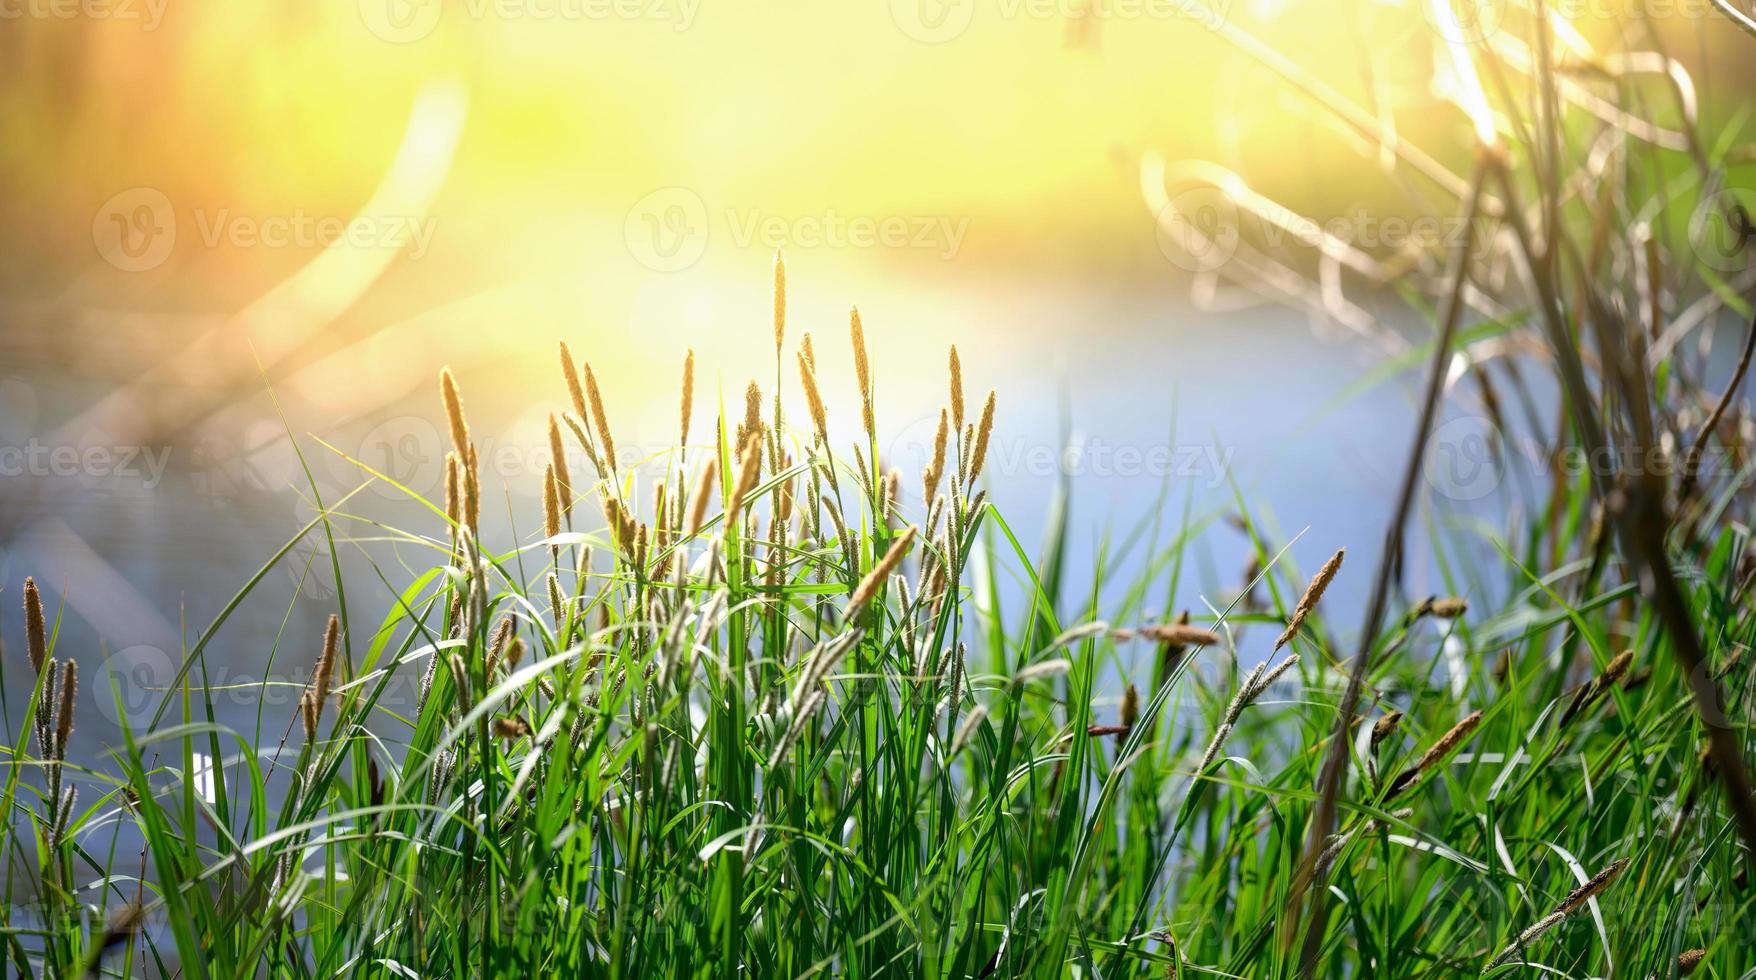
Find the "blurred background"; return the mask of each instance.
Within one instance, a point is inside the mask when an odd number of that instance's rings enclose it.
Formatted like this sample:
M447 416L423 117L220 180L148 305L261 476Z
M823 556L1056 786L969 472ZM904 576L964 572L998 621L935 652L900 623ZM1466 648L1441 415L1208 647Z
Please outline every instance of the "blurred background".
M1151 179L1170 161L1207 160L1299 215L1347 221L1359 248L1396 253L1390 220L1456 214L1455 189L1389 165L1398 148L1419 147L1435 173L1467 170L1472 143L1431 8L1408 0L909 0L725 5L714 0L347 0L330 3L188 0L0 0L0 602L0 634L17 643L19 583L32 574L62 611L64 649L105 660L89 689L109 715L108 675L145 689L162 682L235 591L326 504L347 512L336 549L362 617L437 554L381 530L442 533L431 512L359 465L437 498L444 445L435 377L443 364L456 369L489 475L486 520L507 547L537 527L547 414L566 405L554 348L563 337L598 370L622 454L635 460L672 442L683 352L697 353L699 433L720 394L735 405L748 378L771 390L770 275L777 250L789 268L789 333L813 332L836 429L857 425L846 316L858 304L872 345L887 464L917 473L945 392L945 346L958 344L971 389L1000 392L992 491L1017 530L1039 534L1053 507L1069 507L1074 576L1144 557L1125 542L1190 523L1205 528L1186 590L1154 607L1224 603L1242 580L1247 542L1220 519L1242 498L1295 545L1289 559L1308 572L1339 546L1371 562L1408 439L1425 319L1402 312L1392 282L1348 285L1347 315L1257 293L1215 293L1202 262L1169 243ZM1689 70L1701 118L1736 127L1749 110L1750 42L1701 0L1651 9L1629 40L1636 0L1586 0L1554 7L1566 50L1660 45ZM278 641L298 683L335 596L329 542L311 534L274 565L209 651L211 679L258 677ZM1480 431L1462 401L1438 440L1464 467L1428 473L1445 502L1423 525L1502 519L1509 491L1500 471L1480 475ZM1516 45L1533 11L1510 1L1471 6L1463 45ZM1312 92L1337 92L1380 129L1373 141L1314 107ZM1426 562L1412 560L1414 590L1453 591ZM1345 603L1366 576L1337 585Z

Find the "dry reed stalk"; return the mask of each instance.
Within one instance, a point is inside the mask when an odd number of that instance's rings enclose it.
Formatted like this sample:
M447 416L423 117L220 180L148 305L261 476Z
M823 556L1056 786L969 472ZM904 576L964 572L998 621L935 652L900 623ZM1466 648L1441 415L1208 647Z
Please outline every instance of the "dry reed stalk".
M802 350L798 356L802 387L806 396L809 411L817 437L826 443L828 438L825 406L818 387L810 357Z
M963 428L965 411L964 398L964 385L960 360L956 346L952 345L949 350L949 378L950 414L952 422L959 431Z
M900 564L912 545L918 529L911 525L895 538L881 559L861 581L855 589L844 617L845 622L855 622L876 595L879 589Z
M856 372L862 401L862 418L865 431L870 439L876 440L871 370L861 320L857 307L850 310L850 337L854 355Z
M617 464L615 447L595 374L589 363L584 363L584 376L591 412L591 420L602 448L602 456L612 474L617 472Z
M684 536L692 536L701 528L711 499L717 471L717 460L710 457L703 469L690 500L687 519L683 527Z
M694 372L694 353L692 348L687 351L682 376L680 403L680 422L678 448L687 448L693 404Z
M1492 969L1510 960L1520 950L1538 938L1603 891L1628 864L1630 859L1625 858L1615 861L1569 893L1555 909L1518 935L1513 942L1486 964L1484 971Z
M968 475L964 483L973 485L982 470L990 439L996 404L996 392L991 389L985 402L980 421L977 427L974 447L970 455Z
M560 495L555 467L551 464L545 467L543 496L545 528L545 535L552 539L561 534L562 526Z
M48 647L46 621L39 589L33 577L26 577L23 586L23 598L27 630L27 649L34 672L40 676L47 660Z
M446 413L453 446L460 455L467 457L470 446L470 436L462 405L458 387L450 367L441 370L442 399Z
M1422 756L1414 766L1401 772L1393 781L1385 797L1387 802L1413 786L1421 776L1439 765L1473 733L1483 719L1483 711L1477 710L1467 716L1442 735Z
M551 454L551 463L555 477L560 512L565 517L570 517L573 504L573 496L570 473L566 459L565 447L562 439L560 427L556 417L552 412L548 419L548 436Z
M1345 554L1345 548L1339 550L1322 566L1295 607L1287 626L1274 645L1277 652L1296 636L1305 619L1316 606L1341 567Z

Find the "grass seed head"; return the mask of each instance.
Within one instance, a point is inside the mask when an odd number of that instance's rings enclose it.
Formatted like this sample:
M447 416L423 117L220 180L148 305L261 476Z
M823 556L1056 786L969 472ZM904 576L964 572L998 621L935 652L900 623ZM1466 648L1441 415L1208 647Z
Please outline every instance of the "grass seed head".
M682 378L680 404L680 422L678 448L687 446L693 407L694 369L694 353L691 348L686 354Z
M693 535L703 524L713 492L717 470L717 460L710 457L699 478L691 498L687 518L683 528L684 535Z
M326 625L322 648L312 683L312 690L317 711L321 713L322 707L330 693L339 642L339 617L335 614L331 614Z
M552 539L561 533L562 525L560 495L555 467L551 464L545 467L544 480L544 505L545 535Z
M965 415L964 394L964 386L960 360L956 346L952 345L949 351L949 390L952 421L959 430L963 428Z
M590 404L592 422L602 449L602 456L612 473L616 471L616 454L612 435L609 426L600 391L590 364L586 363L584 367L587 392Z
M453 446L459 454L467 456L471 441L458 387L450 367L441 370L442 399L446 413Z
M1290 617L1286 628L1276 641L1274 649L1279 650L1294 638L1310 612L1315 608L1342 565L1346 549L1339 549L1321 568L1309 584Z
M1138 720L1139 714L1139 696L1137 688L1132 684L1128 684L1124 690L1119 715L1120 724L1126 730L1132 728Z
M571 483L571 477L566 458L566 454L559 424L555 415L551 413L548 419L548 434L551 456L551 464L554 472L561 515L570 515L573 502Z
M1370 741L1371 748L1375 748L1395 733L1403 716L1402 711L1391 711L1380 718L1373 726Z
M974 446L970 457L969 474L966 483L973 484L982 470L990 439L996 405L996 394L994 390L990 390L985 401L980 421L977 427Z
M1424 602L1418 611L1420 615L1425 615L1440 619L1454 619L1466 613L1468 609L1467 600L1459 597L1446 597L1442 598L1430 598Z
M1190 625L1186 621L1168 624L1151 624L1140 628L1138 635L1145 639L1159 643L1186 647L1216 645L1222 641L1220 635L1216 631Z
M1676 965L1678 974L1685 976L1692 974L1706 956L1706 951L1703 947L1686 951L1679 955Z
M26 618L27 638L27 649L34 673L41 675L47 658L48 647L46 621L39 590L33 578L27 577L23 583L24 606Z
M856 374L861 395L863 425L869 437L875 438L875 424L873 402L872 380L868 355L859 311L856 306L850 310L850 336L855 362Z
M54 743L54 754L57 759L65 759L68 742L74 726L73 721L76 702L78 682L78 673L77 662L70 658L63 664L60 688L60 702L56 717L56 725Z
M911 525L891 543L885 554L858 585L849 604L845 620L853 622L872 600L881 586L897 568L911 547L918 529Z
M564 375L575 414L582 420L590 418L586 398L582 387L576 363L565 340L559 343L559 354Z
M773 276L773 321L775 349L778 357L784 346L786 315L786 273L784 259L781 253L777 250L774 257Z
M798 356L802 388L805 394L809 411L817 436L824 441L828 439L825 407L816 379L812 359L802 350Z

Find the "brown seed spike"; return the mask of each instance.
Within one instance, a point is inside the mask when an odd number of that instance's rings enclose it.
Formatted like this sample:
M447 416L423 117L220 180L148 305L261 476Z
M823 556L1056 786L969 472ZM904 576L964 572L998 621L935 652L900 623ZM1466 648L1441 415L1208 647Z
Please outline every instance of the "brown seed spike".
M585 363L585 381L590 404L592 422L602 447L602 455L611 472L617 472L617 465L615 448L595 375L589 363Z
M680 430L678 447L687 447L693 406L694 368L694 352L690 348L686 354L683 371L680 404Z
M1218 645L1222 640L1217 632L1183 623L1170 624L1155 624L1142 627L1137 635L1148 640L1164 644L1174 644L1184 646Z
M573 495L571 485L571 477L560 427L555 415L550 413L548 423L548 435L560 509L563 516L570 516L573 503Z
M969 478L964 482L974 484L982 469L989 444L996 404L996 393L991 389L986 399L980 421L977 428L975 443L971 458Z
M1446 598L1431 598L1425 601L1418 610L1418 614L1431 616L1440 619L1454 619L1466 613L1469 607L1466 599L1455 597Z
M859 311L856 306L850 310L850 335L855 361L856 374L862 398L862 414L864 427L869 437L875 438L875 424L873 406L872 380L868 355Z
M23 583L24 606L26 617L28 653L34 672L40 675L47 659L47 635L46 622L39 590L33 578L27 577Z
M582 421L589 418L586 399L582 388L575 361L566 342L562 340L559 344L559 353L563 371L575 413Z
M1630 859L1622 858L1605 867L1590 879L1573 890L1555 910L1557 914L1566 915L1575 911L1604 890L1629 863Z
M60 702L57 715L54 745L56 758L61 760L65 758L69 738L73 729L73 720L76 701L78 681L78 670L76 661L69 658L63 666L60 690Z
M849 622L855 621L874 597L879 589L900 564L910 548L918 530L911 525L891 543L885 554L860 582L852 596L844 619Z
M544 511L546 536L552 539L561 533L561 508L557 477L555 467L551 464L545 468L544 483Z
M956 346L952 345L949 352L951 419L958 430L963 429L965 413L963 380L960 360Z
M948 412L942 408L940 414L938 426L936 431L931 461L923 474L923 501L931 501L943 476L949 432Z
M684 528L685 535L693 535L703 524L713 491L717 469L717 461L710 458L704 468L690 500L688 515Z
M740 468L726 511L726 528L729 533L742 511L748 494L754 490L759 479L761 458L759 433L753 432L748 435L739 454Z
M1374 725L1370 740L1371 747L1375 748L1395 732L1403 716L1402 711L1392 711L1381 717Z
M1680 954L1677 960L1677 969L1678 975L1686 976L1692 974L1706 956L1706 950L1702 948L1695 948Z
M809 332L805 332L802 336L801 343L801 354L804 359L806 365L813 373L815 370L815 359L812 336Z
M315 673L312 688L315 706L319 715L330 692L339 640L339 617L335 614L331 614L326 627L322 650Z
M442 399L447 416L453 446L459 454L467 456L470 444L469 430L466 422L458 386L450 367L441 370Z
M1128 684L1124 691L1120 709L1120 724L1124 730L1131 730L1138 720L1139 714L1139 698L1138 689L1132 684Z
M762 407L762 397L760 389L756 382L753 380L748 383L745 394L745 412L744 419L737 430L737 441L741 452L750 435L754 434L759 436L763 428L761 413Z
M1345 549L1339 549L1320 569L1316 576L1312 579L1289 619L1287 627L1276 641L1274 649L1278 651L1294 638L1302 624L1321 599L1325 591L1340 569L1345 555Z
M774 284L773 289L775 349L778 357L784 346L786 315L786 270L782 253L777 249L774 259Z
M448 452L445 459L445 513L450 526L448 529L453 535L460 520L460 496L458 459L455 452Z
M799 364L801 381L814 427L819 438L826 441L828 437L826 425L826 413L822 397L818 387L810 357L803 350L799 355Z

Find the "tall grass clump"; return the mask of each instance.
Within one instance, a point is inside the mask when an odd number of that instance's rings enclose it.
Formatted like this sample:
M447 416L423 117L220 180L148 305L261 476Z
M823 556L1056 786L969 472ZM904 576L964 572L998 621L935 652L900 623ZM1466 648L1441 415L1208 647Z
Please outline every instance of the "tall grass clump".
M1301 570L1290 541L1242 499L1201 503L1105 543L1090 582L1071 581L1059 523L1033 555L987 496L982 476L1003 400L965 401L984 366L953 351L930 459L918 481L880 458L880 388L857 310L844 348L788 329L784 264L774 266L774 373L702 424L693 352L684 356L677 445L638 467L617 460L613 405L592 366L560 344L539 507L497 536L480 519L487 488L459 368L437 384L448 439L443 494L423 526L392 532L428 562L375 569L395 599L366 616L339 571L321 643L298 658L298 706L268 745L219 716L207 664L231 614L303 537L387 534L312 491L318 512L191 643L145 725L123 710L101 758L68 758L69 733L102 722L80 706L79 666L99 652L67 649L34 581L23 587L23 647L5 668L30 687L6 755L4 960L29 976L984 976L1356 977L1745 975L1756 823L1750 784L1752 422L1740 392L1754 336L1740 328L1733 357L1709 349L1718 313L1747 323L1756 279L1740 236L1730 272L1689 233L1750 227L1733 187L1755 161L1739 118L1710 130L1659 33L1636 19L1637 50L1599 52L1540 15L1475 48L1438 47L1464 83L1457 146L1429 153L1225 20L1218 33L1356 133L1426 207L1449 198L1472 230L1461 246L1372 254L1345 241L1263 239L1261 221L1295 222L1237 181L1220 182L1247 217L1233 261L1202 275L1311 309L1392 348L1390 366L1421 369L1407 460L1382 537ZM1463 522L1423 492L1422 465L1440 417L1470 399L1501 450L1539 438L1541 468L1494 522ZM1190 583L1192 542L1230 517L1249 542L1254 569L1234 599L1210 602ZM1400 294L1432 327L1411 343L1347 297L1362 285ZM1411 525L1427 517L1441 595L1411 591L1402 557ZM1214 169L1147 161L1159 193ZM830 357L852 365L856 390L832 391L818 374ZM1347 580L1367 601L1362 623L1333 605Z

